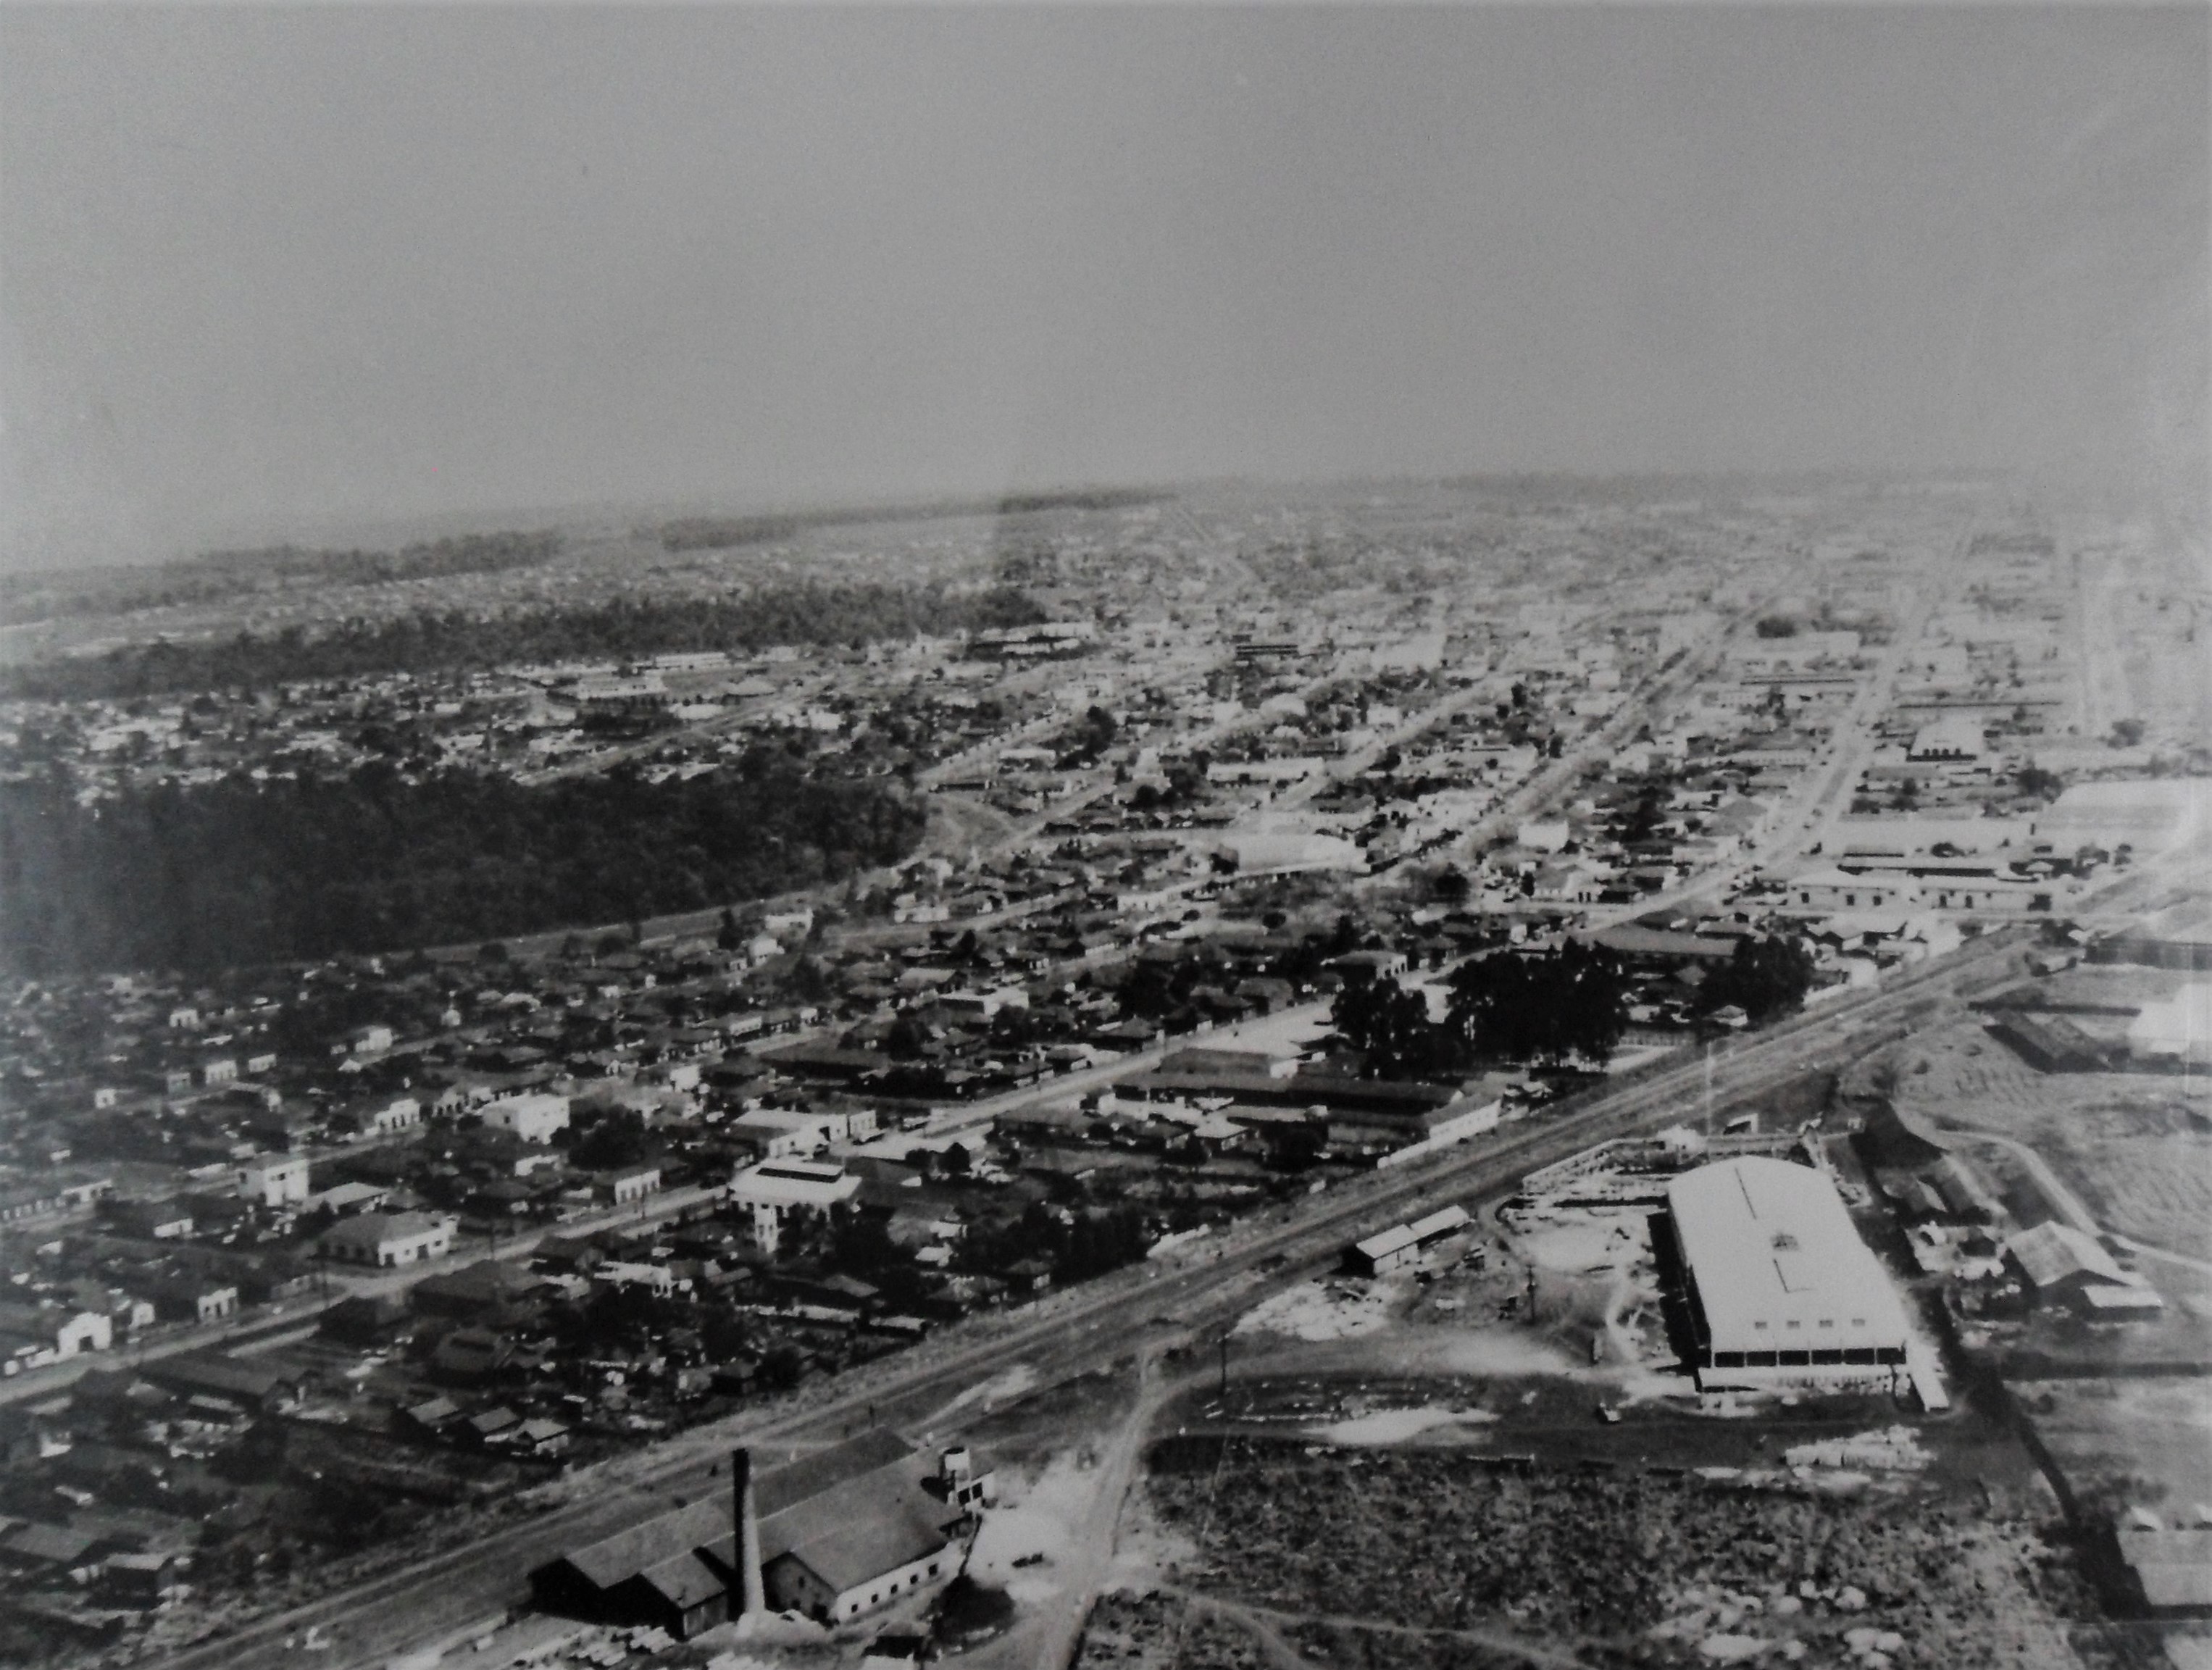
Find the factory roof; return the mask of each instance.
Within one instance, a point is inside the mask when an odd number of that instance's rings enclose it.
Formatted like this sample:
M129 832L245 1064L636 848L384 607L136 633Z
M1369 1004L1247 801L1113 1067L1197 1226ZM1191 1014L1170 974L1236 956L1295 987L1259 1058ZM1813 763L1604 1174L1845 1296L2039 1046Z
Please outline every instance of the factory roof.
M1845 1347L1899 1344L1906 1333L1904 1312L1887 1276L1860 1237L1827 1174L1808 1167L1752 1155L1701 1167L1675 1177L1668 1186L1668 1205L1717 1350L1763 1350L1833 1345Z
M2100 1242L2072 1226L2053 1221L2042 1224L2013 1236L2005 1243L2005 1250L2016 1260L2030 1282L2039 1288L2047 1288L2080 1276L2117 1285L2130 1285L2131 1279Z
M599 1588L608 1588L719 1541L732 1536L732 1504L725 1496L719 1495L666 1512L567 1554L566 1562Z

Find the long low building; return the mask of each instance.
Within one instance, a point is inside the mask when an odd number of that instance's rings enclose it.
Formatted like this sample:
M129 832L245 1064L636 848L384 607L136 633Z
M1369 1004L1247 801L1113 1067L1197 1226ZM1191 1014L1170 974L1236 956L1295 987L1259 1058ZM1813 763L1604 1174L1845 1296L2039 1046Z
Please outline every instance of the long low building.
M1668 1217L1695 1342L1693 1367L1699 1388L1747 1388L1779 1384L1888 1381L1905 1371L1907 1326L1903 1307L1886 1272L1859 1236L1830 1177L1823 1171L1780 1160L1751 1155L1698 1168L1672 1179L1668 1189Z
M657 1626L687 1640L735 1615L763 1609L798 1612L824 1624L842 1624L954 1573L960 1563L957 1543L995 1495L994 1477L964 1448L948 1449L933 1461L890 1431L877 1430L753 1479L750 1451L734 1453L731 1494L673 1509L561 1557L530 1574L538 1604L553 1613L605 1624Z
M1455 1204L1408 1224L1399 1224L1356 1242L1344 1251L1343 1260L1346 1269L1355 1273L1376 1277L1413 1263L1426 1248L1467 1228L1473 1220L1463 1208Z

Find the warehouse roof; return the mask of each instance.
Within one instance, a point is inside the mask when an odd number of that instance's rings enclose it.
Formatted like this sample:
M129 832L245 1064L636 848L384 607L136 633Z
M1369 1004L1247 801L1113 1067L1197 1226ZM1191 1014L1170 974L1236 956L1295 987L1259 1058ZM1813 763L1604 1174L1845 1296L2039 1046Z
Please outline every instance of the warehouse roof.
M1471 1220L1465 1210L1455 1204L1411 1223L1397 1225L1355 1243L1357 1251L1371 1260L1378 1260L1409 1248L1421 1247L1465 1227Z
M1901 1343L1906 1331L1903 1309L1885 1272L1857 1233L1831 1179L1824 1171L1755 1155L1707 1165L1676 1176L1668 1186L1668 1208L1717 1350L1758 1350L1832 1344L1846 1347Z
M2131 1279L2100 1242L2072 1226L2053 1221L2039 1224L2008 1238L2004 1249L2014 1257L2031 1283L2038 1288L2047 1288L2075 1278L2087 1278L2118 1285L2128 1285Z

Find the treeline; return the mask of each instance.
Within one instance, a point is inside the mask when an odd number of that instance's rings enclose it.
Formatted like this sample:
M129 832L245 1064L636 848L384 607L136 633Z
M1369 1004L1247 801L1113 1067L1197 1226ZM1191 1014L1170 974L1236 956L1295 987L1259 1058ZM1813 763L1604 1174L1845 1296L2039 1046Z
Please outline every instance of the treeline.
M20 974L149 967L198 970L497 938L691 910L837 878L906 857L918 842L927 813L909 798L873 781L811 781L763 750L734 770L650 785L629 770L527 787L501 777L452 771L411 783L381 764L337 779L161 786L83 805L60 777L0 784L0 964Z
M1585 942L1571 939L1556 950L1530 956L1503 951L1462 963L1449 977L1450 999L1444 1018L1431 1022L1425 996L1385 976L1347 985L1337 996L1332 1017L1337 1033L1364 1056L1363 1071L1371 1078L1443 1080L1498 1060L1559 1063L1575 1056L1601 1066L1615 1048L1626 1025L1631 981L1620 957Z
M359 585L493 572L542 563L560 553L564 537L555 530L459 536L411 544L396 551L304 548L288 544L258 550L215 552L145 568L107 568L0 574L0 614L16 621L64 616L99 616L148 608L205 603L255 592L310 584Z
M1048 616L1028 594L1006 586L971 592L870 583L843 586L793 584L727 598L615 598L595 605L515 610L492 616L426 610L386 620L353 620L318 632L295 627L269 635L242 633L227 640L127 645L95 657L46 659L11 670L3 688L15 697L49 700L110 698L537 663L634 659L671 652L718 650L757 651L775 645L853 644L1038 622Z
M663 525L659 532L663 547L671 552L733 548L791 538L814 529L977 516L1006 516L1057 509L1103 510L1158 502L1168 495L1144 489L1091 489L1010 495L992 499L830 509L793 513L679 519Z

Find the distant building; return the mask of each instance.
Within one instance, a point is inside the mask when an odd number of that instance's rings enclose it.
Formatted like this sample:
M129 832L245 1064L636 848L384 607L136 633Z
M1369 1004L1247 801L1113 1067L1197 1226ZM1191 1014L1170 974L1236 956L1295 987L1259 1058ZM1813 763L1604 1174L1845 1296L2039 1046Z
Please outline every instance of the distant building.
M253 1359L234 1358L210 1349L150 1360L137 1369L140 1377L179 1396L208 1398L244 1411L279 1411L297 1402L305 1387L302 1375Z
M2191 981L2169 999L2146 1004L2128 1027L2129 1053L2136 1061L2160 1067L2198 1069L2212 1066L2212 984Z
M1835 866L1826 866L1807 871L1784 884L1786 897L1796 908L1826 913L1843 911L1880 911L1919 903L1920 891L1910 880L1887 874L1852 874Z
M0 1359L15 1367L31 1368L73 1358L82 1352L111 1350L113 1340L113 1319L105 1314L64 1306L44 1306L0 1301Z
M1824 1171L1753 1155L1706 1165L1674 1176L1667 1187L1670 1236L1695 1342L1692 1365L1699 1388L1888 1380L1905 1368L1907 1333L1904 1309L1885 1271L1858 1235L1831 1179Z
M391 1135L419 1126L423 1116L420 1102L411 1096L401 1096L380 1106L362 1109L358 1116L362 1131L366 1135L378 1137Z
M549 1093L531 1093L504 1097L485 1104L480 1114L485 1126L509 1131L526 1143L545 1143L554 1133L568 1126L572 1114L569 1097Z
M1412 1223L1397 1225L1356 1242L1344 1251L1344 1266L1356 1275L1378 1276L1413 1264L1428 1246L1464 1230L1472 1220L1464 1208L1453 1205Z
M599 1181L595 1189L610 1203L617 1206L639 1201L659 1191L662 1187L661 1170L657 1166L635 1168L610 1174Z
M1907 751L1908 759L1916 762L1972 762L1979 760L1986 750L1986 743L1980 720L1966 715L1952 714L1917 730Z
M442 1257L452 1250L454 1229L453 1220L411 1212L392 1214L368 1212L344 1220L325 1231L319 1242L323 1256L337 1261L381 1268L404 1266Z
M2162 1309L2164 1302L2139 1276L2123 1268L2096 1238L2070 1225L2053 1221L2036 1225L2008 1238L2002 1246L2005 1260L2039 1301L2070 1305L2098 1315Z
M307 1211L316 1212L326 1210L338 1217L380 1210L391 1197L389 1187L360 1181L347 1181L310 1194L304 1202Z
M861 1179L845 1171L841 1164L778 1158L738 1171L731 1182L728 1197L733 1203L750 1208L755 1239L763 1249L773 1252L780 1242L781 1228L793 1212L803 1209L822 1212L851 1199L861 1187Z
M309 1164L303 1156L263 1156L241 1164L234 1173L234 1183L239 1196L273 1210L306 1203L309 1195Z

